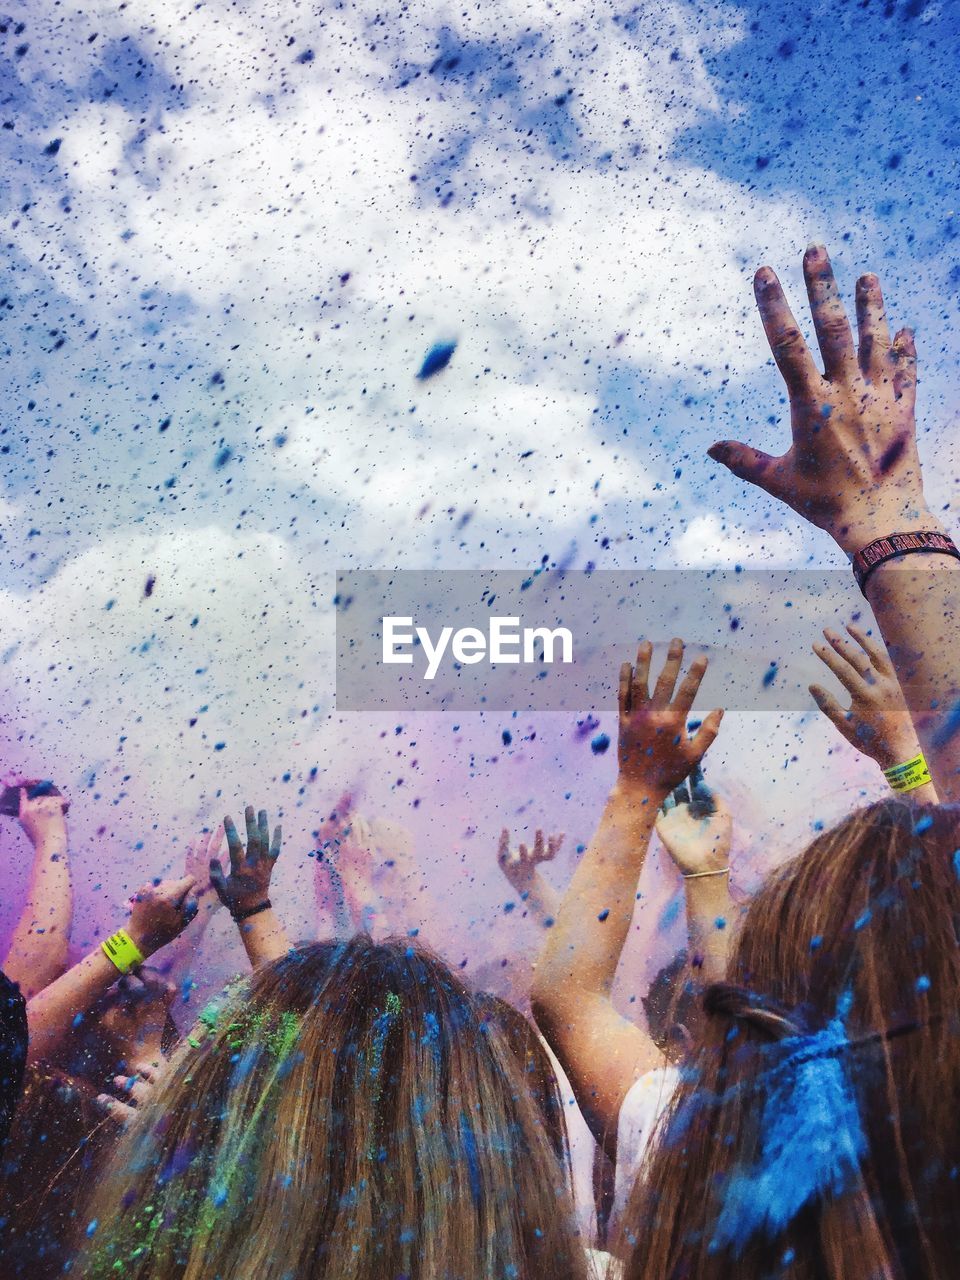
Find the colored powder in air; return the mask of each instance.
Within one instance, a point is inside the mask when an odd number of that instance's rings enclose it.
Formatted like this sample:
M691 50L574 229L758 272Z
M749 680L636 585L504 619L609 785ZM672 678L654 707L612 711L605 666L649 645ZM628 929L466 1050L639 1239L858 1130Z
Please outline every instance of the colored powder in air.
M787 1055L767 1072L761 1084L765 1089L761 1123L760 1156L753 1168L737 1168L727 1180L710 1250L728 1249L739 1257L752 1238L761 1233L772 1239L786 1228L804 1206L820 1194L840 1195L850 1184L866 1146L855 1095L846 1077L840 1058L847 1040L842 1022L837 1018L819 1033L787 1039L778 1048Z

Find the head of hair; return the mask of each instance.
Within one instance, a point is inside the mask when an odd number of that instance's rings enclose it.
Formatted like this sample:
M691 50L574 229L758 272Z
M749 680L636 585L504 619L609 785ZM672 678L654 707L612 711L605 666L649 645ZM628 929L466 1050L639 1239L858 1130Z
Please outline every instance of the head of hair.
M460 980L440 960L407 939L376 943L361 933L343 943L310 943L255 971L196 1049L187 1043L123 1140L88 1213L98 1223L83 1246L78 1272L91 1279L122 1271L129 1280L215 1275L225 1280L256 1275L259 1280L368 1280L405 1275L434 1280L451 1275L470 1280L505 1274L528 1280L548 1273L560 1280L583 1276L583 1251L575 1231L565 1177L515 1053Z
M548 1053L531 1021L505 999L487 992L481 992L475 997L482 1023L491 1025L500 1035L504 1043L514 1055L530 1095L537 1105L554 1153L563 1166L569 1169L570 1157L564 1107L558 1080Z
M39 1280L62 1275L70 1254L69 1244L77 1218L118 1136L118 1123L95 1104L96 1087L43 1062L27 1065L23 1093L0 1164L0 1252L5 1280Z
M657 972L645 995L641 997L649 1033L657 1047L666 1054L675 1056L682 1052L687 1040L687 1029L695 1024L693 1014L698 996L690 979L687 952L681 951Z
M757 1280L783 1271L794 1280L928 1280L952 1273L960 1201L956 1164L960 1083L960 880L956 852L960 847L960 813L949 807L914 808L891 798L854 813L768 877L746 911L724 985L709 990L704 1006L710 1015L632 1198L624 1223L625 1280L717 1280L735 1273L739 1280ZM793 1208L781 1219L760 1202L781 1175L796 1185L772 1187ZM820 1169L816 1162L833 1143L844 1158Z

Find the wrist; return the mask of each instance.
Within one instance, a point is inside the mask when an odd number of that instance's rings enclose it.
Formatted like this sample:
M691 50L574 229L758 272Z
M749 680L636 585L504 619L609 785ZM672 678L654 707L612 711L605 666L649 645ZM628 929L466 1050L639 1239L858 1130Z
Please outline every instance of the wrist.
M942 523L930 510L924 501L896 503L864 513L851 513L848 520L835 522L830 531L831 535L843 551L851 558L870 543L898 532L912 532L920 529L939 532L946 532Z
M30 837L36 855L62 854L67 851L67 833L64 829L62 832L55 832L45 833L36 837Z
M613 803L629 808L641 808L654 814L671 791L670 787L651 779L638 776L626 777L620 773L608 797Z

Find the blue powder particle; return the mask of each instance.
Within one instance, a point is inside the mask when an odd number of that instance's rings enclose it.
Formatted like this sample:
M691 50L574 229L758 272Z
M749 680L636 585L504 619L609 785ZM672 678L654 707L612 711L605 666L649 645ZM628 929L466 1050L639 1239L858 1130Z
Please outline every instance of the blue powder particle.
M591 741L591 749L594 754L601 755L607 751L610 745L610 737L605 733L599 733Z
M508 747L512 742L512 735L510 731L505 729L501 734L503 745Z
M951 707L943 722L934 735L933 740L935 748L941 749L948 744L960 728L960 700L956 700Z
M861 913L854 922L854 929L859 930L867 924L872 919L872 911L868 908Z
M98 1227L98 1220L93 1218L86 1227L86 1234L89 1238L94 1235Z
M715 927L719 930L725 929L727 923L725 918L719 915L715 920Z
M607 919L610 913L608 908L604 908L597 916L598 921L603 922Z
M811 951L818 950L822 944L823 940L822 935L814 935L810 940L809 946Z
M917 979L916 986L917 993L925 993L930 989L931 983L930 979L927 975L922 975Z
M434 376L447 367L456 349L456 342L434 344L427 353L419 371L416 376L418 380L426 380Z
M954 871L958 879L960 879L960 848L953 853L952 860Z
M773 660L762 678L762 684L764 688L770 687L775 679L778 672L778 664Z

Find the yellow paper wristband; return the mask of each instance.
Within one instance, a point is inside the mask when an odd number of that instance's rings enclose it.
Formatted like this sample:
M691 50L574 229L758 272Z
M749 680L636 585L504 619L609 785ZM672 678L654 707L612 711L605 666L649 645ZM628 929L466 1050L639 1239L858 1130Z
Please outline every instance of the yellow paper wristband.
M123 929L119 929L109 938L102 942L101 949L105 955L123 975L144 962L144 958L139 949L130 937Z
M916 756L908 761L884 770L884 775L890 786L896 792L909 792L932 781L923 753L921 752Z

